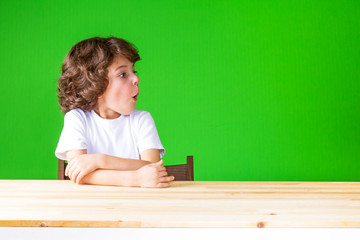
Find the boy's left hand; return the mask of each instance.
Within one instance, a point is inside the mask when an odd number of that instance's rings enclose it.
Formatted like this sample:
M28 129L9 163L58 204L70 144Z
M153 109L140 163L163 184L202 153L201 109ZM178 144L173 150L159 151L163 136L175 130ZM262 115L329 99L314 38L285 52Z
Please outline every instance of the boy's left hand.
M73 158L68 164L65 171L65 175L69 177L72 181L78 184L79 184L84 177L88 174L94 171L100 167L100 155L98 154L83 154Z

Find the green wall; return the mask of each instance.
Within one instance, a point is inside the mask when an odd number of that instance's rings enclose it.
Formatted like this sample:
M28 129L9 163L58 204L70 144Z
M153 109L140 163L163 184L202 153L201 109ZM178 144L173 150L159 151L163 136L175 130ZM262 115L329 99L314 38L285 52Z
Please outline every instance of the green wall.
M57 162L54 152L63 124L63 115L59 110L56 97L56 84L64 57L75 43L86 38L97 36L107 37L111 35L124 38L134 43L139 48L142 59L136 66L141 80L137 109L150 111L154 118L162 141L167 151L164 159L167 164L184 163L188 154L195 155L195 180L233 180L264 181L270 180L305 181L360 181L360 1L333 1L194 1L190 0L166 1L61 1L0 1L1 51L0 79L1 95L1 156L0 179L57 179Z

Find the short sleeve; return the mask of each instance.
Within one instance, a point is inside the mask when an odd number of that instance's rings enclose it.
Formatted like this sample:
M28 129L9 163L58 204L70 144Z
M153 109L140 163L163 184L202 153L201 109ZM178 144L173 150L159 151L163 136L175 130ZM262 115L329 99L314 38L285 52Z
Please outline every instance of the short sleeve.
M150 149L159 149L160 151L160 158L164 157L165 151L165 150L161 142L156 128L155 123L150 113L143 111L139 118L139 126L137 135L138 137L138 141L137 143L140 154L145 150Z
M64 125L55 153L56 157L63 160L67 160L66 157L66 151L80 149L87 149L86 136L86 122L84 118L79 111L73 110L65 114L64 121Z

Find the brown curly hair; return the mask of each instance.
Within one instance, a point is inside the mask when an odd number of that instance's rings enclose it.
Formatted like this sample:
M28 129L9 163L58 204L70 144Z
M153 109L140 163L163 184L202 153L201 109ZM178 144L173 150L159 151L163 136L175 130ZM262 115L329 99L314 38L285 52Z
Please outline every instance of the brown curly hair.
M133 63L141 59L137 49L134 45L123 39L113 37L105 38L95 37L78 42L78 43L73 46L67 55L62 65L62 73L58 81L57 94L61 111L65 113L78 107L84 111L90 111L96 106L99 95L100 96L104 93L108 85L107 73L108 73L107 69L111 64L115 56L123 56Z

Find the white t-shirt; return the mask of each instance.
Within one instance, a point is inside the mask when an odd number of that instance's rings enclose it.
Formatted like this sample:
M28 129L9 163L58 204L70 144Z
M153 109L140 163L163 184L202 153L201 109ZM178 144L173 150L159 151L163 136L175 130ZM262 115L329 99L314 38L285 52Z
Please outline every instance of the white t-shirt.
M123 158L136 159L140 159L140 155L144 150L151 149L160 149L160 157L163 157L165 151L160 141L154 121L149 112L135 110L129 115L122 115L118 118L114 119L103 119L93 111L85 112L80 109L73 109L65 114L64 121L64 125L55 153L56 157L66 161L66 151L80 149L86 149L88 154L100 153Z

